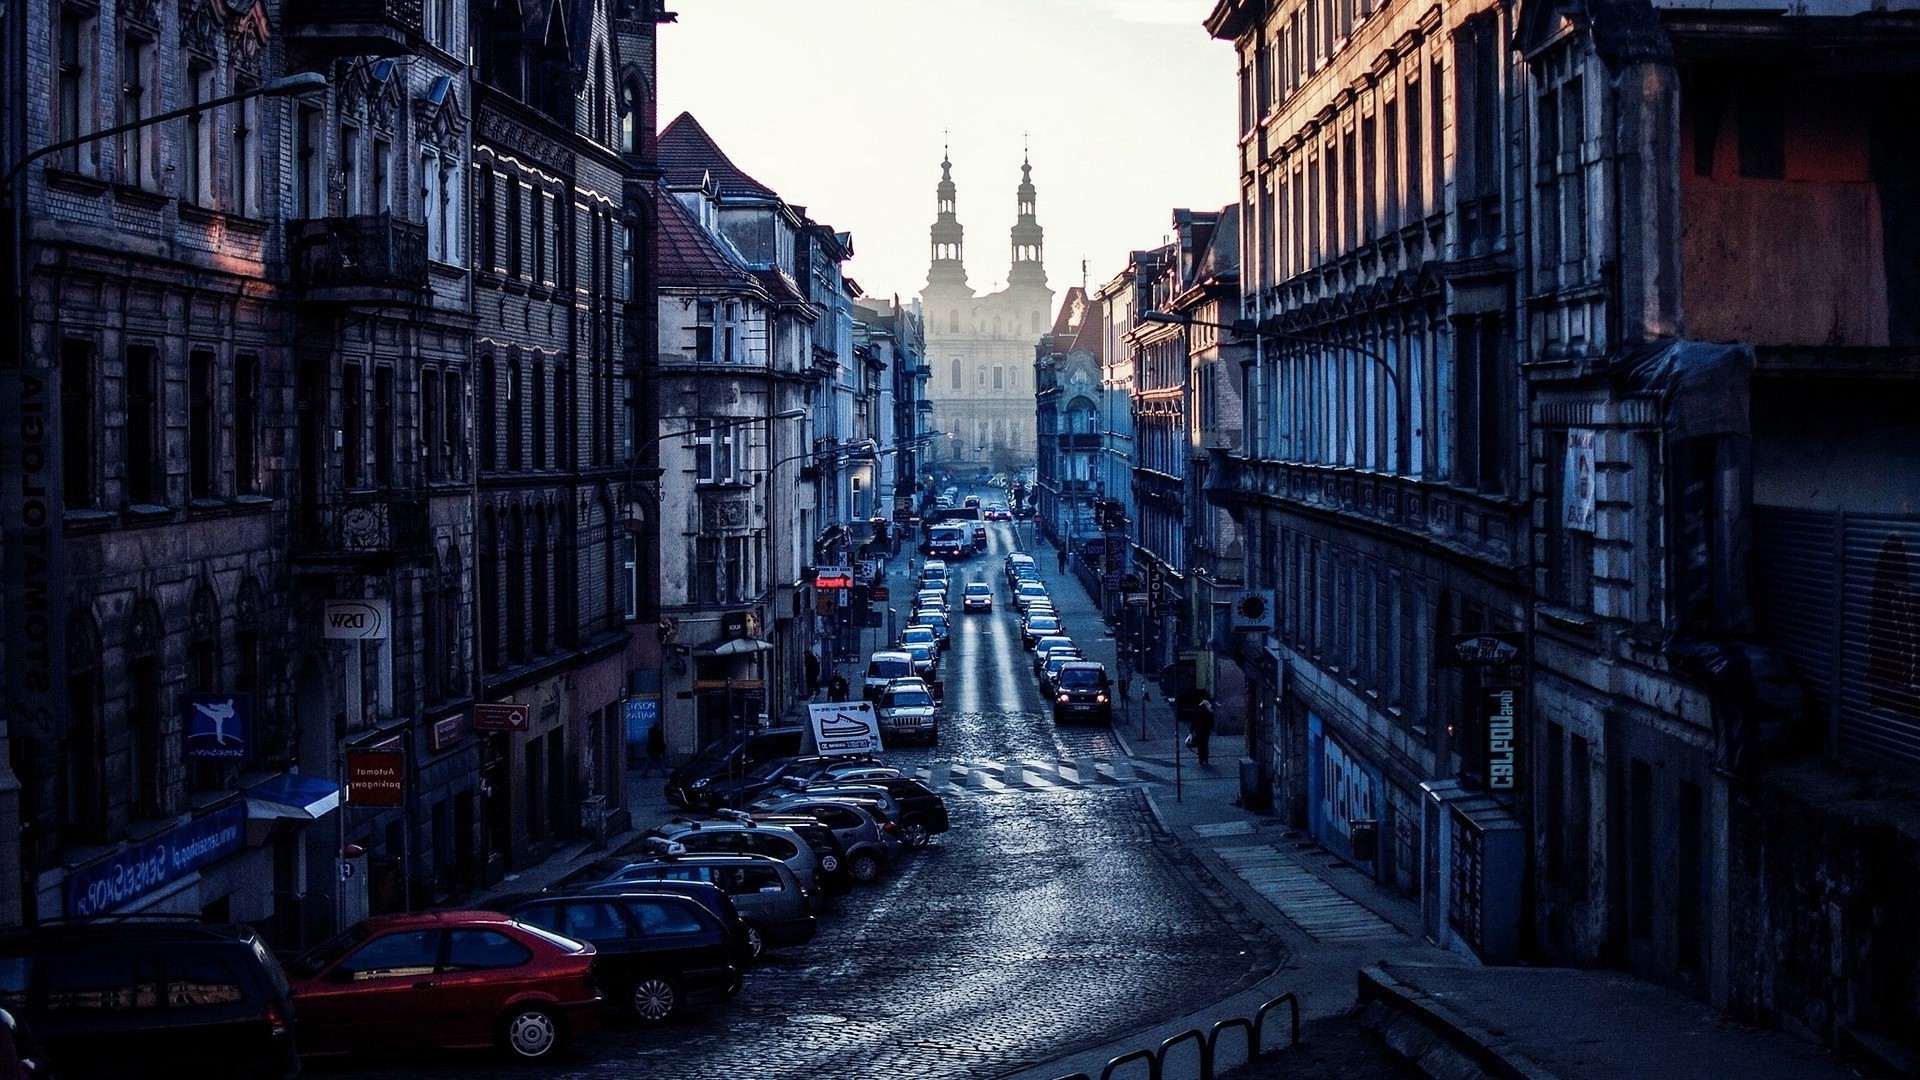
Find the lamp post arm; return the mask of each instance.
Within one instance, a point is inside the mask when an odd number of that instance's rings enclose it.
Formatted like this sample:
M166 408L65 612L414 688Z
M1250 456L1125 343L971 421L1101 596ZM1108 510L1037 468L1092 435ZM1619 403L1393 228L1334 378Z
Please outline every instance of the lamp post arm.
M36 160L97 141L111 138L150 126L155 126L242 101L265 96L285 96L326 88L326 77L318 72L305 72L274 80L256 87L74 137L28 151L9 168L0 182L0 186L10 191L12 183L24 169Z

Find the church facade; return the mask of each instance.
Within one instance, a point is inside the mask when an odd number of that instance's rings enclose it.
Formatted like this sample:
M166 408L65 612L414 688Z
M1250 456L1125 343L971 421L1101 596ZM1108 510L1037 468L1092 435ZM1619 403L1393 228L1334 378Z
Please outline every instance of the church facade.
M952 436L932 441L929 464L969 474L979 471L1013 473L1033 465L1035 458L1033 347L1049 327L1052 295L1043 266L1043 232L1037 221L1030 162L1022 160L1022 180L1017 190L1017 219L1010 232L1010 265L1004 287L978 295L968 281L950 157L943 159L936 221L931 230L930 273L921 297L925 315L926 359L932 373L925 392L933 407L931 430Z

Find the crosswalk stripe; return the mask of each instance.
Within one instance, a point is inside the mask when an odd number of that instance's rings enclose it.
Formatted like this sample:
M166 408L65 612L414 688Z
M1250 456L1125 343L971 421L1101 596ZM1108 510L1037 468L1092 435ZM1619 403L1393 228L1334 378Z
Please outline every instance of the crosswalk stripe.
M1216 853L1239 877L1309 935L1324 941L1356 941L1399 934L1399 929L1305 870L1270 845L1215 846Z

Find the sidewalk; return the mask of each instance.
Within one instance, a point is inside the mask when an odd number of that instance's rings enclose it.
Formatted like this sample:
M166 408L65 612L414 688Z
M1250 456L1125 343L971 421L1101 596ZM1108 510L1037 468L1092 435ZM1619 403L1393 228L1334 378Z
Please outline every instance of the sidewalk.
M1252 1017L1261 1004L1285 992L1298 996L1303 1021L1336 1016L1366 1004L1366 1024L1428 1076L1514 1080L1616 1080L1653 1076L1682 1076L1704 1080L1763 1078L1836 1080L1857 1075L1816 1046L1783 1034L1746 1027L1694 999L1618 971L1484 966L1425 941L1419 904L1386 890L1277 819L1239 808L1236 739L1214 737L1212 764L1201 768L1176 742L1178 727L1156 684L1144 682L1146 701L1131 701L1127 720L1116 716L1116 733L1144 776L1157 768L1164 783L1147 796L1156 818L1257 920L1283 937L1292 958L1281 970L1184 1017L1016 1075L1010 1080L1053 1080L1079 1072L1096 1078L1113 1057L1159 1046L1165 1039L1233 1017ZM1051 546L1032 551L1074 640L1088 656L1114 668L1114 639L1078 578L1058 571ZM1279 1080L1293 1071L1283 1051L1234 1072L1235 1080ZM1197 1055L1189 1043L1168 1055L1162 1080L1197 1078ZM1215 1075L1242 1063L1240 1036L1227 1034ZM1270 1015L1263 1043L1270 1050L1285 1044L1285 1010Z

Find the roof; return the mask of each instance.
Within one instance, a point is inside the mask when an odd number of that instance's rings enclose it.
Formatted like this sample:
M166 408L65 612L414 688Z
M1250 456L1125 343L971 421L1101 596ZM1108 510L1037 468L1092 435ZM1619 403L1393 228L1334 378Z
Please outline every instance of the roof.
M660 201L657 280L664 287L685 286L752 289L753 278L744 267L736 263L704 229L679 199L670 196Z
M665 182L672 187L697 187L710 177L720 196L778 199L779 195L735 166L690 112L682 112L660 134L657 147L658 160Z

